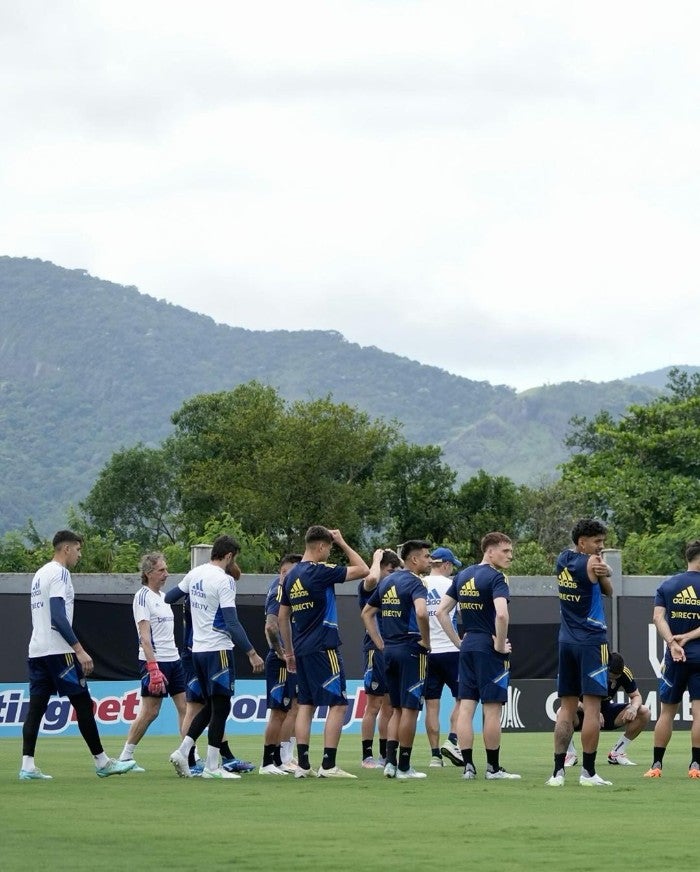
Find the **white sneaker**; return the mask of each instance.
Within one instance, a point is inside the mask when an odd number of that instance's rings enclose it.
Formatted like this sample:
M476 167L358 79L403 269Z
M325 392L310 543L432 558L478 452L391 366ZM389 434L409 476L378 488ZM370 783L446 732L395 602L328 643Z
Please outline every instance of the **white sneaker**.
M552 787L563 787L565 783L565 778L563 770L561 770L555 775L553 775L547 780L546 785Z
M476 779L476 771L474 766L470 764L467 764L464 771L462 775L462 780L472 780Z
M442 744L441 751L444 757L445 756L456 766L462 767L464 764L461 751L457 745L448 739Z
M584 770L580 776L579 781L580 785L585 786L597 787L606 786L612 786L612 782L602 779L597 773L592 776L587 775Z
M578 762L578 758L575 752L573 753L567 753L565 757L564 766L567 768L571 767L576 766Z
M178 749L171 754L169 759L180 777L193 777L186 757Z
M497 770L487 770L484 777L488 780L496 780L500 779L509 780L520 780L522 777L518 774L508 772L502 767Z
M239 773L230 772L220 767L214 770L211 770L205 767L202 772L201 778L206 779L214 779L218 780L231 779L239 779L242 777Z
M277 775L286 776L288 773L282 768L278 767L274 764L269 764L265 765L261 765L258 770L260 775Z
M313 768L305 769L299 765L294 772L294 778L298 778L317 777L317 772Z
M294 774L299 768L298 763L291 761L289 761L276 768L281 769L283 773L288 774Z
M431 756L429 764L429 768L440 768L444 766L444 762L442 757Z
M397 769L395 778L398 780L413 779L422 779L427 778L427 774L416 770L412 767L405 771Z
M395 778L397 773L397 768L393 763L387 762L384 767L384 776L388 778Z
M619 752L615 754L611 751L608 755L608 763L612 765L616 765L633 766L638 765L630 760L628 756L623 752Z
M319 768L317 775L320 778L333 778L356 779L356 775L349 773L337 766L327 769Z

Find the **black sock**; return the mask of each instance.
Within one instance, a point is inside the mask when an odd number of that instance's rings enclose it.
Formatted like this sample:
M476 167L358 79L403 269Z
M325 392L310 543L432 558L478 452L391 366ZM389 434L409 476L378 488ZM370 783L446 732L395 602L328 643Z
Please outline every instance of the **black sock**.
M277 743L274 747L273 757L274 765L280 767L282 766L281 753L281 745Z
M190 749L188 753L188 764L191 768L196 765L196 746L193 745Z
M336 760L337 748L324 747L322 766L323 769L330 769L336 766Z
M700 766L700 748L696 747L691 747L691 763L698 763Z
M274 765L274 758L275 744L270 744L268 745L264 745L263 754L263 766Z
M654 746L653 751L653 764L658 763L661 768L664 755L667 748L658 746Z
M309 744L297 744L298 762L300 768L305 769L310 769L309 754Z
M387 740L380 738L379 741L379 749L380 757L386 759L387 747Z
M473 765L473 748L462 748L461 751L463 759L464 765Z
M441 760L441 753L439 748L431 748L431 755L434 757L440 758Z
M499 758L500 746L493 750L486 749L487 764L487 768L489 768L493 771L498 771L499 767Z
M596 752L587 752L583 751L582 756L582 767L590 777L596 774L595 769Z
M236 758L229 746L228 741L224 739L220 746L220 753L223 760L228 760Z
M553 775L555 776L564 771L564 764L565 760L566 752L560 753L554 753L554 768Z
M408 771L410 768L410 762L412 747L399 746L398 767L401 771Z
M448 741L449 741L456 745L457 743L457 737L456 733L449 732L448 737Z
M397 765L397 761L398 741L394 740L387 740L386 757L387 762L395 766Z
M373 741L372 739L366 740L362 739L362 760L372 757L372 751Z

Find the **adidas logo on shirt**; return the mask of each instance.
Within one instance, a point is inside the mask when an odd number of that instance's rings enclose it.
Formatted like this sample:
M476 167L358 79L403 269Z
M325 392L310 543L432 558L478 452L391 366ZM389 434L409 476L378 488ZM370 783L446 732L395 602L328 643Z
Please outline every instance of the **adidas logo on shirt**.
M290 600L297 599L309 596L309 592L303 586L300 579L296 579L292 585L290 590L289 595Z
M693 585L689 585L675 596L672 601L674 604L685 605L700 605L700 601L698 598Z
M471 578L461 586L459 591L459 595L463 597L479 597L479 592L476 588L475 579Z

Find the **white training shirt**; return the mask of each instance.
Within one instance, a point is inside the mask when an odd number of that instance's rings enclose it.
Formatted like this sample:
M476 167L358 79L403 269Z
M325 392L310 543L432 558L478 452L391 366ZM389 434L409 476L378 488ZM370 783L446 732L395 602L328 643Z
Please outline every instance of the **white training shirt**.
M234 646L226 630L221 608L236 608L236 581L221 568L211 563L206 563L191 570L178 585L181 590L189 595L192 620L193 638L192 653L227 650L231 650Z
M179 655L174 638L174 615L171 607L166 603L162 592L155 592L145 585L135 594L133 602L133 613L138 635L138 626L141 621L148 621L150 625L150 639L157 661L172 662L179 659ZM139 660L147 659L140 641L139 635Z
M437 609L443 596L447 591L452 582L452 578L437 574L431 574L423 579L427 589L427 607L430 629L430 643L431 653L446 653L458 650L444 631L436 616ZM456 630L456 605L450 613L451 620Z
M74 597L74 592L70 572L58 562L51 561L39 569L34 576L31 586L31 601L32 633L29 644L29 657L33 658L57 654L73 653L73 649L57 630L51 628L50 598L61 597L65 602L65 609L68 622L72 625Z

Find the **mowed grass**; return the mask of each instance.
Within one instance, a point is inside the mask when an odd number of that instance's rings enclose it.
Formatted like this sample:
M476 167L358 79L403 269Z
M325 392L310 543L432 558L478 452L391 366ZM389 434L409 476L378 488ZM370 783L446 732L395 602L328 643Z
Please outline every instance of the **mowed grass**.
M446 762L445 769L429 769L426 736L418 735L414 763L429 773L426 780L402 782L385 779L379 771L364 771L359 764L359 736L347 735L341 741L338 763L358 776L357 781L260 777L256 771L237 781L218 782L178 778L167 758L178 742L169 737L144 737L137 758L147 772L100 779L94 775L91 758L80 738L39 738L37 762L54 780L43 782L18 782L21 740L0 739L0 870L114 870L146 868L153 870L402 870L462 868L510 870L585 870L677 867L694 868L698 856L694 814L700 802L700 782L687 778L690 734L679 731L668 748L662 780L642 778L650 762L651 732L634 742L630 752L638 767L611 767L605 761L611 734L603 735L598 771L615 783L612 788L588 789L578 786L580 766L568 771L567 784L559 790L544 786L551 769L551 734L510 734L503 737L502 764L522 775L522 782L484 781L484 753L479 736L475 754L479 780L462 781L461 770ZM232 746L239 756L260 763L261 737L233 737ZM104 743L109 754L118 755L122 742L109 736ZM321 738L313 736L312 763L320 759Z

